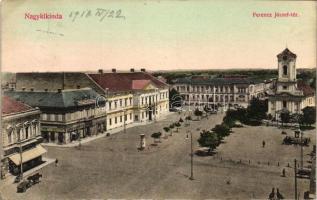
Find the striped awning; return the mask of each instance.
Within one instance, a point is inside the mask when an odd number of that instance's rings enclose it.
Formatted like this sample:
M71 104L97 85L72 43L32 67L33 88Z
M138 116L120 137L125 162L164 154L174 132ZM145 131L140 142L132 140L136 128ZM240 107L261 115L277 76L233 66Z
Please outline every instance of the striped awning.
M47 152L45 148L44 149L41 145L37 145L36 147L23 152L22 155L22 162L24 163L42 155ZM20 165L21 163L20 154L18 153L8 157L15 165Z

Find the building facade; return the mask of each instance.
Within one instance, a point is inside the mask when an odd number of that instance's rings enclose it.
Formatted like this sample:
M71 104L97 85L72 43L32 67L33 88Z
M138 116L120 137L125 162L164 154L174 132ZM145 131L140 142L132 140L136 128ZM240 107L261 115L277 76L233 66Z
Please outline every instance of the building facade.
M18 99L33 106L39 107L42 113L40 118L41 124L41 133L44 142L60 144L64 144L79 140L90 136L97 135L106 131L106 121L105 100L101 98L98 102L98 107L96 104L96 100L99 96L96 92L89 88L83 88L79 89L69 89L63 90L42 92L28 91L8 91L4 93L14 99Z
M97 73L87 75L98 84L102 89L106 91L108 97L109 97L108 101L112 102L112 96L122 96L117 98L126 99L126 94L133 95L128 97L128 107L123 109L128 113L127 115L127 120L132 120L132 122L139 123L137 122L152 121L158 119L163 116L169 113L169 85L154 77L150 74L146 73L144 69L140 72L136 72L132 69L128 72L118 72L114 69L109 73L105 73L101 70ZM123 114L122 108L117 108L121 114L116 113L117 117ZM108 118L108 123L109 127L114 127L112 119L110 122ZM109 105L107 111L107 116L112 114L110 107ZM124 122L118 122L118 118L117 120L118 126L124 125ZM130 100L132 100L132 105L130 104ZM109 125L111 121L112 125Z
M22 163L23 171L28 170L42 163L42 155L46 153L46 151L40 144L42 140L40 129L40 116L41 112L38 108L34 108L21 102L15 100L7 96L3 96L2 99L2 144L4 153L1 162L2 162L1 177L4 178L8 172L9 173L16 175L20 173L21 169L21 156L22 158Z
M95 73L70 72L50 73L17 73L16 78L16 89L13 91L7 91L8 94L24 94L24 100L30 103L35 103L32 99L40 94L45 95L48 99L59 94L65 98L65 94L74 93L82 94L82 89L90 89L94 92L105 101L105 107L101 108L92 108L87 105L85 106L95 111L83 111L81 106L76 106L58 109L59 104L50 105L50 101L43 101L41 106L38 105L43 112L41 117L43 137L45 141L61 144L67 143L85 136L89 133L97 133L94 128L87 130L83 127L94 126L94 123L104 131L124 126L131 123L155 120L169 112L168 85L154 77L143 69L142 71L136 72L132 69L128 72L117 72L114 68L111 72L104 73L102 69ZM64 125L78 124L80 120L81 124L78 128L66 129ZM56 101L64 102L59 97ZM88 96L96 98L96 95L88 95ZM94 113L100 112L100 116ZM84 98L81 95L79 99ZM66 114L63 110L67 110ZM86 112L89 114L81 114Z
M256 83L245 77L236 77L232 76L220 78L214 78L207 76L199 76L197 77L192 77L179 79L174 82L173 87L175 89L179 92L185 105L202 106L208 106L217 109L220 107L224 108L228 106L241 106L246 107L251 99L254 97L258 97L261 98L265 96L266 88L266 83Z
M286 48L284 51L277 55L278 65L278 77L275 83L273 90L269 93L268 112L271 116L278 118L280 113L284 111L288 111L291 113L298 113L302 112L302 109L308 106L315 106L315 93L313 89L302 81L296 80L296 60L297 56L288 49Z
M111 94L107 96L106 108L107 118L107 130L110 130L116 128L125 126L134 122L133 115L134 112L133 107L133 94L131 93L120 93L118 94Z

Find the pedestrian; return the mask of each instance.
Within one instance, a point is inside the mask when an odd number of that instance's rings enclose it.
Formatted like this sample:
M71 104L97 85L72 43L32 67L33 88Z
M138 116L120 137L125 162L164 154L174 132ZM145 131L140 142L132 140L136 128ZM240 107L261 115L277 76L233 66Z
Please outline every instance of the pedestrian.
M58 165L58 159L56 157L55 164L56 168Z
M286 177L286 172L284 167L282 171L282 176L285 177Z
M265 141L263 139L262 144L263 149L265 146Z

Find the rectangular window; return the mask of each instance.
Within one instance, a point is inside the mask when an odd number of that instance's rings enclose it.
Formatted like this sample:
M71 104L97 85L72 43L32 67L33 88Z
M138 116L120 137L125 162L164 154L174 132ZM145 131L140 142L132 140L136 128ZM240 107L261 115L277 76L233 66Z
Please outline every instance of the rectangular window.
M283 108L286 108L287 106L287 102L285 101L283 101Z
M122 116L120 116L120 122L122 122Z
M120 106L121 108L122 106L122 102L121 98L119 102Z
M109 125L112 125L112 119L110 117L109 121Z
M130 120L132 120L132 113L130 113Z
M117 124L117 117L115 117L115 124Z

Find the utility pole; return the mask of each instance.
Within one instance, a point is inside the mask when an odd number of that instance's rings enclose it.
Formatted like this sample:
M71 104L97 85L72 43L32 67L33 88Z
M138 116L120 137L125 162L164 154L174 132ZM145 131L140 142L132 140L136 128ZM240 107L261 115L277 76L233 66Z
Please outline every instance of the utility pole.
M301 163L301 169L303 169L303 139L302 141L303 137L303 133L304 132L300 131L301 137L300 141L301 149L301 158L300 163L301 161L300 165Z
M295 200L299 199L298 198L297 193L297 161L295 158L294 162L294 166L295 180Z
M124 109L123 108L123 113L124 117L123 115L124 125L123 123L124 129L124 133L126 133L126 118L127 118L126 114L126 110Z
M22 181L23 179L23 167L22 152L22 143L20 138L19 144L20 143L19 147L20 153L20 177Z
M194 180L193 173L193 146L192 135L192 131L190 131L191 141L191 175L189 179L192 180Z

